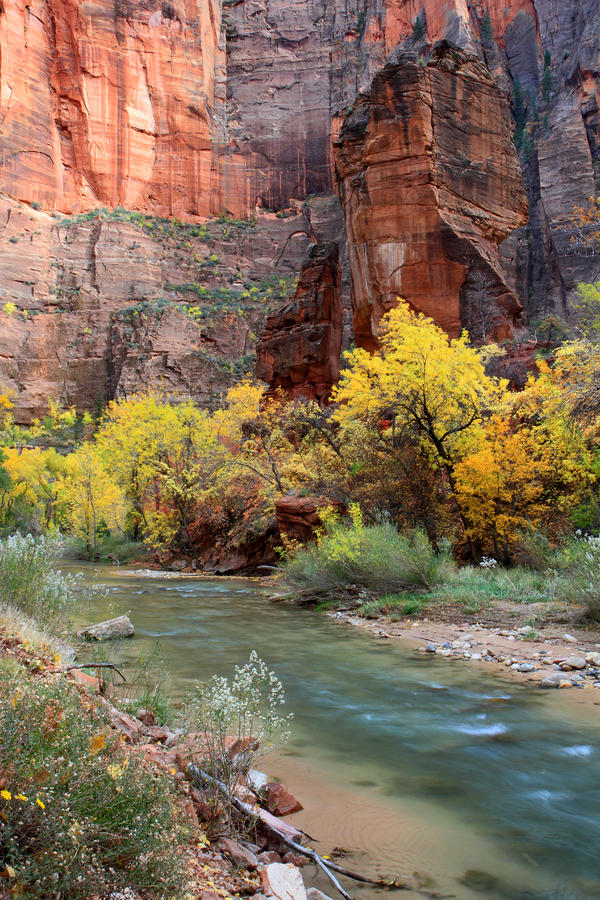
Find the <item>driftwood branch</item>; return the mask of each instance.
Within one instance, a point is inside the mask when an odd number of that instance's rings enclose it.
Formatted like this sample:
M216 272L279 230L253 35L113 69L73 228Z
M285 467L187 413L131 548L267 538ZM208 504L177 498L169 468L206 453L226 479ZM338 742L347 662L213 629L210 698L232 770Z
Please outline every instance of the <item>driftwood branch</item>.
M126 678L123 674L114 664L105 662L98 662L100 663L80 664L74 664L63 667L62 671L67 672L74 670L79 670L87 668L95 669L108 668L113 670L126 682Z
M414 886L394 880L372 879L353 872L335 863L320 856L314 849L305 847L288 837L273 825L261 819L262 826L272 833L280 841L294 851L312 860L328 877L345 900L352 900L351 896L347 893L333 873L333 871L358 882L388 888L402 890L409 890L430 898L440 898L440 894L419 889ZM206 783L217 787L221 793L225 795L236 809L243 814L253 818L257 817L259 808L251 805L234 796L230 796L224 783L214 778L194 764L189 762L187 769L193 780L201 787Z

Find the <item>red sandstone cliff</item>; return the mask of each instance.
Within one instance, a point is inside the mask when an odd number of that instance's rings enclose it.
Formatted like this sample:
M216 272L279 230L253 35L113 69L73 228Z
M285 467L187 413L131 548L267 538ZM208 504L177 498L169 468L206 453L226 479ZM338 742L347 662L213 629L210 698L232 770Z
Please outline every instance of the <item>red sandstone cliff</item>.
M487 337L504 336L521 311L520 303L503 276L497 248L505 237L526 221L527 206L517 156L513 146L506 101L481 61L443 42L437 45L426 66L413 54L406 54L397 65L388 65L375 77L370 93L362 95L347 118L335 146L336 173L348 231L352 279L353 324L356 341L370 350L375 344L374 336L381 316L402 296L415 308L431 316L450 333L456 336L466 323L464 307L471 302L472 286L479 281L486 286L486 309L498 308L497 320Z
M302 266L294 298L274 312L267 320L265 328L257 347L256 376L268 383L271 389L281 388L289 397L302 397L325 401L339 378L339 368L342 337L342 304L341 300L339 252L337 244L330 242L309 245Z
M223 82L225 58L221 35L221 3L217 0L164 0L160 3L107 0L80 3L73 0L6 0L0 11L0 190L16 199L40 204L47 209L74 212L100 205L147 209L159 215L207 215L215 204L213 143L219 86Z
M489 278L504 310L516 308L505 286L515 284L527 314L536 319L550 312L566 313L576 282L596 277L594 264L586 254L575 253L563 228L574 205L600 190L600 9L597 0L6 0L0 5L0 192L8 196L0 214L0 290L4 302L35 313L30 319L2 318L0 336L0 383L16 390L25 416L40 411L45 395L89 406L101 392L105 398L136 386L166 382L174 390L206 400L225 383L214 367L196 364L197 354L230 362L252 352L254 338L239 339L246 330L240 314L232 312L228 321L219 311L218 348L211 354L212 332L199 343L189 320L166 327L172 310L123 327L119 315L137 304L185 297L164 287L175 279L197 280L189 255L198 249L153 241L142 249L132 245L146 244L121 223L100 224L97 250L90 252L95 226L83 224L65 236L58 223L37 218L17 202L69 212L120 205L181 219L228 211L239 217L259 209L298 207L308 197L319 194L324 208L333 209L332 137L337 136L349 107L368 90L386 63L398 64L397 54L408 48L426 58L429 46L442 37L477 55L513 99L518 84L523 106L523 139L519 151L529 201L529 224L512 233L500 248L501 273L493 247L522 201L510 206L505 225L494 211L494 198L460 193L459 204L482 210L489 201L491 227L454 208L452 194L408 215L391 191L373 221L390 209L405 231L391 239L415 249L432 222L432 266L412 282L425 303L425 285L435 288L428 312L439 312L451 328L457 328L456 293L463 281L472 298L487 292ZM284 272L295 275L307 240L339 240L344 298L348 283L339 218L332 214L325 224L311 214L269 225L268 239L260 228L238 258L257 278L284 260ZM431 159L443 160L452 130L436 129ZM232 251L227 272L209 290L236 282L239 270ZM56 304L66 291L80 290L82 306ZM379 139L393 145L398 118L390 120L390 133L381 124ZM490 93L489 79L470 79L476 96ZM449 299L440 310L441 282L449 283ZM352 216L348 223L352 235L365 225ZM447 99L436 96L439 119ZM402 264L403 283L410 282L408 267ZM247 333L259 327L254 312Z

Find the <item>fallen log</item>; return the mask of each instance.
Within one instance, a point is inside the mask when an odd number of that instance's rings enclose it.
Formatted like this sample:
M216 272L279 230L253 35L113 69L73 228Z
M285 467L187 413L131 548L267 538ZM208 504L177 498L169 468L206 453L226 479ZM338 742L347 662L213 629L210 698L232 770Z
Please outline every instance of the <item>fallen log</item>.
M291 849L311 860L324 872L341 895L347 900L352 900L352 896L347 893L333 873L335 872L358 882L384 888L411 891L429 898L440 898L453 895L441 895L436 892L426 891L397 880L372 879L354 872L320 856L314 849L303 846L287 836L277 827L261 818L262 825L280 841ZM216 787L231 803L239 812L251 818L260 818L261 808L247 803L234 796L230 796L225 784L202 770L191 761L186 769L194 782L201 788L205 783Z

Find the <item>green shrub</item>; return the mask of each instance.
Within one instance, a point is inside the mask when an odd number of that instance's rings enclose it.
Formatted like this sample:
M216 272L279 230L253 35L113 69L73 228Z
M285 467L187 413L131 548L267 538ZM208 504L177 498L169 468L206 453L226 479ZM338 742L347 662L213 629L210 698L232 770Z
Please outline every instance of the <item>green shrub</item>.
M50 538L16 534L0 541L0 602L17 610L38 621L42 627L51 631L63 631L68 623L69 612L84 593L84 587L80 576L66 575L54 569L58 551L57 543Z
M325 514L325 527L315 543L303 547L285 565L285 578L291 585L316 596L329 595L333 597L353 591L366 590L379 593L392 592L415 587L429 589L444 582L455 568L447 547L436 553L425 534L421 529L402 536L390 523L367 526L363 523L359 507L352 505L350 511L351 521L342 521L334 514Z
M97 709L84 707L86 702L73 687L60 676L52 678L33 677L14 669L14 662L3 660L0 684L0 757L2 761L0 801L0 868L7 873L16 893L33 898L84 898L101 895L123 886L157 892L162 898L181 895L182 865L177 850L180 833L168 778L123 749L120 738L110 731Z

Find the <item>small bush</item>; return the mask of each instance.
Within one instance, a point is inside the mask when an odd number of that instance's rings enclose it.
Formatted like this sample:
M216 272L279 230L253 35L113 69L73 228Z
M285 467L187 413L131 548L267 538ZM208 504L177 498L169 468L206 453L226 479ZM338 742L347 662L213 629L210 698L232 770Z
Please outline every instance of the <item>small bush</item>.
M14 659L3 660L0 682L0 868L7 873L14 893L33 898L84 898L101 895L123 886L153 890L163 897L180 896L183 874L176 847L181 838L167 776L150 769L122 748L120 737L111 732L96 708L86 706L76 689L60 676L52 679L30 676L15 668Z
M69 612L84 591L83 581L78 576L64 575L53 568L59 551L56 542L49 538L15 534L0 542L0 602L17 610L38 621L42 628L52 631L62 631L68 623Z
M291 714L283 715L281 709L285 702L283 687L273 671L252 650L248 663L236 667L232 680L216 675L206 682L197 684L194 691L184 704L184 713L188 733L203 733L204 745L198 753L192 754L192 761L205 767L210 775L225 785L228 799L233 796L242 776L249 770L251 757L259 751L266 752L272 749L275 741L284 741L288 739ZM216 811L219 806L219 792L213 789L213 805ZM237 746L231 748L230 737L238 738Z
M324 528L315 543L302 548L285 565L285 578L291 585L316 596L329 595L333 597L360 590L366 590L381 593L393 592L415 587L429 589L444 582L454 570L454 565L447 547L436 553L423 531L419 530L401 536L390 523L368 526L364 525L359 507L351 506L351 521L342 521L334 514L325 514Z

